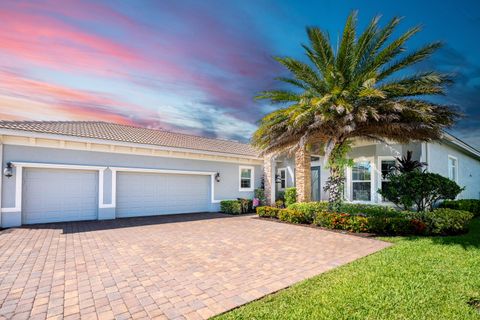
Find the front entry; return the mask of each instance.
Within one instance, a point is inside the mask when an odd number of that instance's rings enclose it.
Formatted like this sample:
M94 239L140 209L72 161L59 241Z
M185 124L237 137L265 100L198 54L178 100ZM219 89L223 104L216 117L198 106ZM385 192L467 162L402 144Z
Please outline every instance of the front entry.
M311 169L311 192L312 192L311 196L311 200L314 201L320 201L321 199L321 192L320 171L320 166L312 166Z

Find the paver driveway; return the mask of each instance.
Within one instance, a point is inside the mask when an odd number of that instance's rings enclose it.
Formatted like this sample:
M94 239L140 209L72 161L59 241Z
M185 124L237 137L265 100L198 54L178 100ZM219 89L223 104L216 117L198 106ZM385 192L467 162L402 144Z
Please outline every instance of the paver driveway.
M103 319L122 318L145 318L202 319L223 312L299 281L389 246L384 242L314 229L261 220L251 217L230 217L218 214L184 215L42 225L0 231L0 315L9 318L99 318Z

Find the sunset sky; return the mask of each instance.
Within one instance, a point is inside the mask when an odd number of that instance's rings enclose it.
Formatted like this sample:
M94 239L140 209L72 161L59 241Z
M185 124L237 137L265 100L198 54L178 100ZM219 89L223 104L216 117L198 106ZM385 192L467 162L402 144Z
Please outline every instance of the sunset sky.
M305 27L314 25L328 31L332 39L337 40L349 11L358 9L360 29L376 14L382 14L384 22L394 16L404 16L400 31L420 23L425 29L408 44L413 49L427 42L442 40L446 46L430 60L416 68L434 67L455 76L456 82L439 101L459 107L466 115L451 133L480 149L480 40L480 1L368 1L276 1L272 0L214 1L30 1L4 1L0 2L0 119L43 120L100 120L158 128L207 136L247 141L261 116L273 108L264 102L253 101L258 91L277 87L274 78L285 73L271 57L278 55L305 58L300 44L306 42Z

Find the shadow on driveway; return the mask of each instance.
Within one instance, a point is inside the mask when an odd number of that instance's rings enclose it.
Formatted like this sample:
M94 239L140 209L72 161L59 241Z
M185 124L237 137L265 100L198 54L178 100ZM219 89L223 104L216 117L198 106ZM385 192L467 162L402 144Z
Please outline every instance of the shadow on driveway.
M119 218L111 220L96 220L71 222L51 223L45 224L25 225L20 228L33 229L62 229L64 234L69 234L86 232L134 227L175 223L189 222L214 219L225 219L235 217L226 214L206 212L206 213L177 214L153 216L125 218Z

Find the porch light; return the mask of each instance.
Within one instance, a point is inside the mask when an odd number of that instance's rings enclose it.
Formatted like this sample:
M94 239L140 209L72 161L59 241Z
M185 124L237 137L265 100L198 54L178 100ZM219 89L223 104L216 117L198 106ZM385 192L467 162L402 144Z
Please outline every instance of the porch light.
M216 182L220 182L220 174L218 171L215 175L215 180Z
M5 167L3 174L4 172L5 177L9 178L13 176L13 172L12 163L10 162L9 161L6 165L6 169Z

